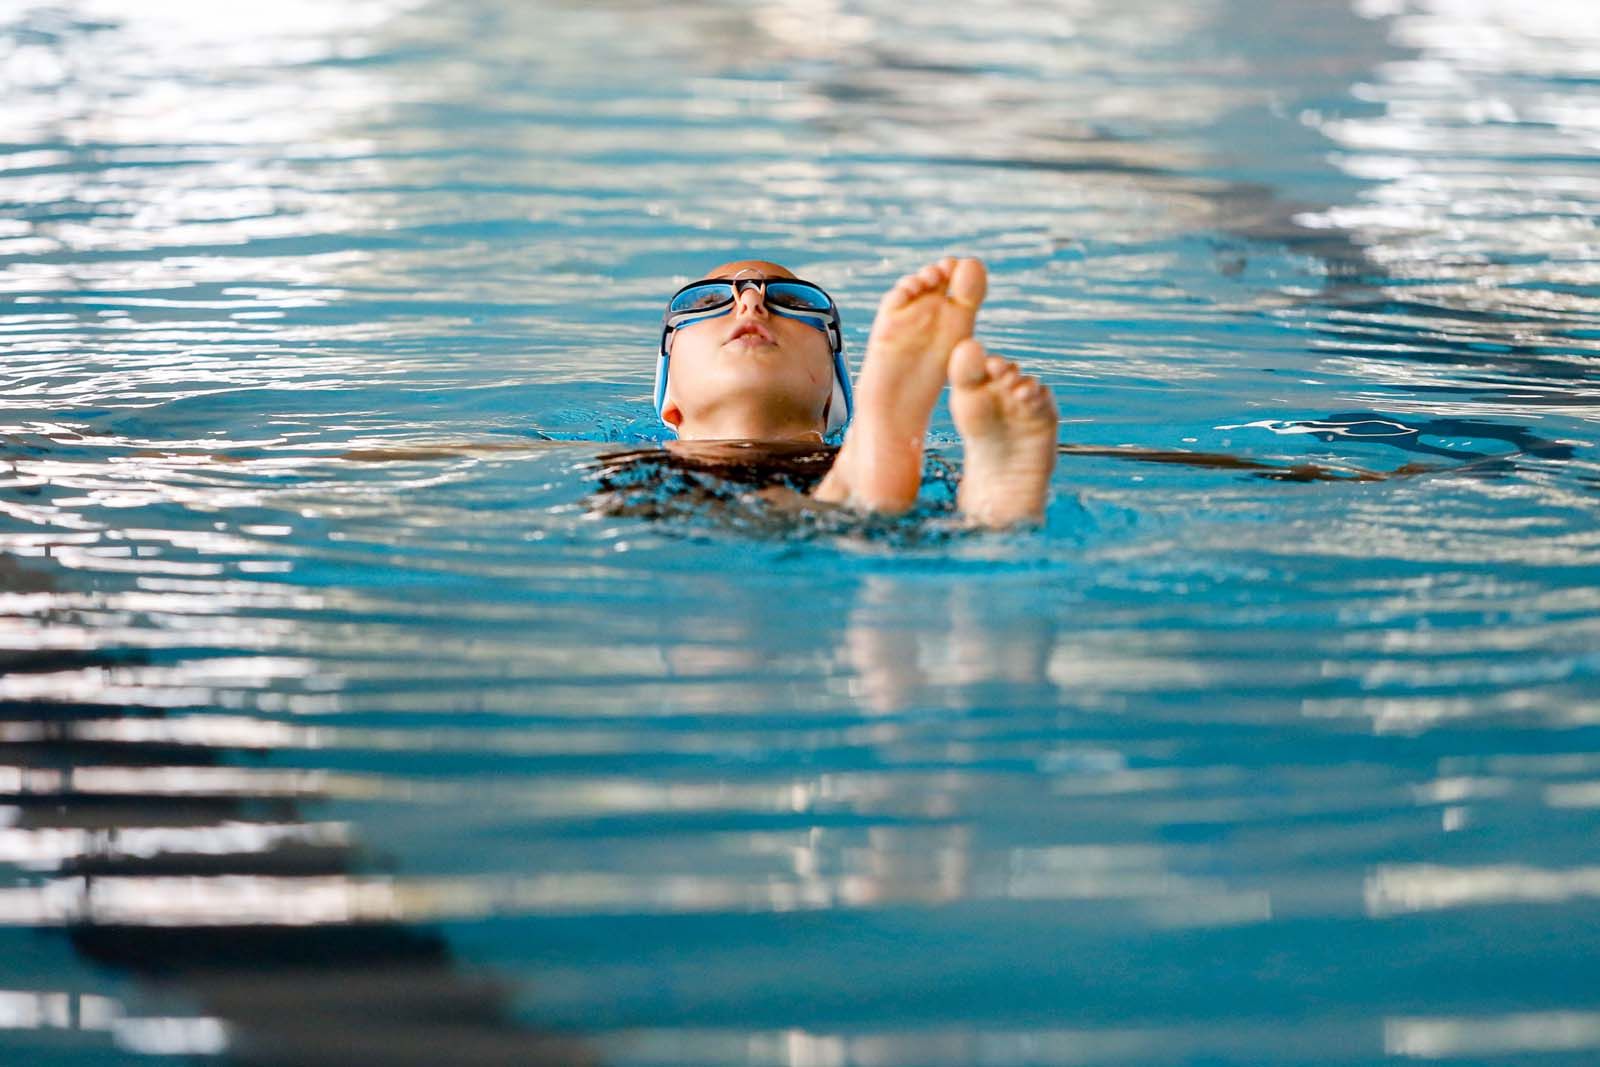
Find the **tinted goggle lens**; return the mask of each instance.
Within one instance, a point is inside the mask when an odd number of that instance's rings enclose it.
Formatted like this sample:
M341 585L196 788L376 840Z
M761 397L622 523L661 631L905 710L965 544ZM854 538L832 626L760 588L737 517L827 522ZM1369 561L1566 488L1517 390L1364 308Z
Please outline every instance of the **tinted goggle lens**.
M771 282L766 287L766 300L768 304L789 310L808 311L823 313L829 312L831 301L826 293L814 286L792 282Z
M733 299L732 287L725 284L708 283L689 287L678 293L673 297L669 305L669 313L674 314L710 310L731 303Z

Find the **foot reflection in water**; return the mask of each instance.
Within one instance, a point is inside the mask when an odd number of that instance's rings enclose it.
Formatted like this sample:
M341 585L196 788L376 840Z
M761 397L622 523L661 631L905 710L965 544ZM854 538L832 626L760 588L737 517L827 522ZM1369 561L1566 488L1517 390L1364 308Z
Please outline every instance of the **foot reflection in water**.
M1054 709L1061 703L1049 671L1057 640L1055 620L1020 605L1005 611L1003 588L963 584L914 590L883 576L867 575L849 619L841 650L855 672L858 699L875 714L894 714L917 708L943 707L968 713L974 708L993 707L1017 717L1035 709Z
M0 778L13 796L6 857L43 875L1 892L7 924L64 927L78 954L138 980L142 999L182 1004L189 1015L137 1020L106 998L83 996L62 1020L40 1026L112 1031L121 1046L133 1051L223 1055L228 1061L269 1067L332 1064L436 1065L589 1064L598 1061L577 1039L522 1027L511 1016L506 985L459 968L442 936L422 929L357 913L356 921L330 921L326 913L296 915L294 901L350 890L367 857L344 825L311 821L303 810L315 789L266 787L229 758L262 752L174 741L139 726L164 719L162 709L93 703L14 702L0 706ZM0 675L103 670L129 665L130 659L98 653L5 653ZM8 565L0 574L5 591L45 589L42 578ZM253 908L250 918L216 907L217 900Z

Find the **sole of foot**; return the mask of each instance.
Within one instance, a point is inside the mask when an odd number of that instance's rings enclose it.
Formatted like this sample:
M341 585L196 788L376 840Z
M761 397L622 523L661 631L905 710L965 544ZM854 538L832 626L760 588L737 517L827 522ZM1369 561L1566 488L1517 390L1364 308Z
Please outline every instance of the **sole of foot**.
M900 278L880 302L855 390L855 415L833 470L816 491L819 499L849 504L868 511L902 512L914 504L920 485L925 437L931 413L947 380L951 353L960 342L970 337L987 288L987 271L980 260L946 258Z
M964 444L963 470L958 490L958 508L970 521L990 529L1042 521L1057 452L1059 416L1053 393L1036 378L1022 373L1014 362L988 355L981 344L968 338L953 351L949 368L951 413Z

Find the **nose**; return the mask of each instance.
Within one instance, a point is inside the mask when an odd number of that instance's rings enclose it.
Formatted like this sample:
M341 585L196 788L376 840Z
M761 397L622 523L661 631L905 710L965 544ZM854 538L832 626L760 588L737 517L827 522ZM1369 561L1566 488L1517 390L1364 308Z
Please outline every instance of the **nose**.
M736 310L739 315L752 314L762 317L767 317L767 311L764 300L764 287L752 284L748 284L739 288L736 298Z

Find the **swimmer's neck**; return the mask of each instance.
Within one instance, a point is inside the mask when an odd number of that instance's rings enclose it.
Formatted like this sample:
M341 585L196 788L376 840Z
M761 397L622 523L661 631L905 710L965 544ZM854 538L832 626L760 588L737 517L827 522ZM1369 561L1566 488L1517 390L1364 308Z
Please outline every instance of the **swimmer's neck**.
M707 442L750 442L815 445L823 443L825 431L813 421L797 421L758 411L741 410L723 412L693 420L685 419L678 427L677 440Z
M669 455L693 463L724 464L758 464L770 462L780 463L803 457L832 456L836 449L814 439L807 441L727 440L687 440L677 439L664 442L663 447Z

